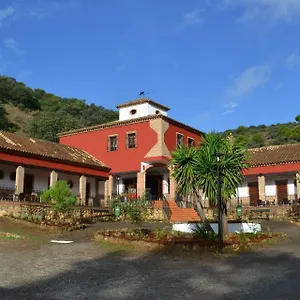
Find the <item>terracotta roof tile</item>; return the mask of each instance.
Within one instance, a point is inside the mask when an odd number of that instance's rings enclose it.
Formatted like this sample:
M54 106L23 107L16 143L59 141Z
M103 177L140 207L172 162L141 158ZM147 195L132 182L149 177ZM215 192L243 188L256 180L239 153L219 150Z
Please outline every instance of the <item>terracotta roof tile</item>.
M129 101L124 103L117 106L118 109L121 108L130 106L135 105L146 103L153 104L151 105L157 106L157 107L167 111L171 110L170 109L170 108L148 98L140 98L140 99Z
M79 129L71 130L66 132L62 132L58 134L59 137L72 135L86 132L115 127L140 123L150 120L160 118L166 121L173 124L186 129L197 134L201 135L205 134L203 132L199 130L189 126L185 124L168 117L161 114L157 115L151 115L143 117L130 119L121 121L119 120L107 123L91 126Z
M300 143L295 144L291 144L274 146L270 146L259 148L249 149L249 161L252 166L259 166L272 165L290 163L295 163L300 162Z
M60 161L88 166L96 168L106 169L109 170L109 167L86 152L80 149L73 147L65 145L27 137L8 132L0 131L0 150L18 152L25 154L27 154Z

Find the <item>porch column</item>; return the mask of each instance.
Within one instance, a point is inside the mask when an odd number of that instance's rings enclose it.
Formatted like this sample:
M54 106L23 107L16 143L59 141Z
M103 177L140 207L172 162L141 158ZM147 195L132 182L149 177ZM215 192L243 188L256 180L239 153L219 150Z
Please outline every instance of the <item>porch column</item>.
M108 196L109 198L108 190L109 180L105 180L104 185L104 205L107 206L108 204Z
M176 191L177 187L177 183L175 179L174 179L172 175L173 171L173 166L170 166L169 169L169 175L170 173L169 178L170 178L169 181L169 188L170 200L176 201L177 199L177 195Z
M52 171L50 174L50 187L54 187L55 186L58 179L58 173L56 171Z
M121 177L119 177L118 186L119 184L118 188L119 192L120 195L124 193L125 189L124 183L123 182L123 178Z
M266 200L265 187L265 176L261 175L259 175L258 178L258 182L259 196L259 200L265 201Z
M109 175L108 184L108 197L112 197L113 196L114 188L114 177L113 175Z
M168 185L169 174L165 173L163 175L163 194L169 194L169 183Z
M87 179L85 175L82 175L80 178L79 183L79 187L80 201L81 205L85 205L86 195L86 187Z
M146 190L146 172L138 172L137 175L137 196L140 197L144 195Z
M20 194L24 192L24 182L25 170L23 166L18 166L16 170L15 188L15 194L19 195Z
M297 196L297 200L300 199L300 173L299 171L296 175L296 186Z

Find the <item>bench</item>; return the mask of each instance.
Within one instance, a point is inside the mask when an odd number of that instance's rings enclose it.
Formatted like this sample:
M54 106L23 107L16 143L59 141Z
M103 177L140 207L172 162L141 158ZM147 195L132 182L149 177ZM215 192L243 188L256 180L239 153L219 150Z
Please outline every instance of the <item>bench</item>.
M265 213L265 217L268 221L269 220L270 210L270 208L255 208L257 209L253 209L248 213L250 213L249 218L252 219L254 213L257 214L259 214L261 219L263 218L263 214Z

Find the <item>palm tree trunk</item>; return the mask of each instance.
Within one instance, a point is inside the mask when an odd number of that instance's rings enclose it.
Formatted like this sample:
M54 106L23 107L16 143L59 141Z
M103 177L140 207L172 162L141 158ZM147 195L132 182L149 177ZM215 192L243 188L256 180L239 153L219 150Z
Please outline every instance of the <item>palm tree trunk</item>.
M205 215L204 209L201 203L200 202L199 200L196 204L196 208L195 206L197 212L201 219L206 230L207 231L213 232L214 231Z

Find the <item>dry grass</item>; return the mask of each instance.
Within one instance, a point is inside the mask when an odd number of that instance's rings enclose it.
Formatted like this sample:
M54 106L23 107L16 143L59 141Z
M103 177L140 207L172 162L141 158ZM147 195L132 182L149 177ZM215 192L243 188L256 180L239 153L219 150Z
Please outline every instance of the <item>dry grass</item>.
M11 104L4 104L5 111L7 112L7 116L8 120L14 124L16 124L19 128L17 131L17 133L22 133L34 116L34 112L27 112L22 110L16 106L15 106Z

